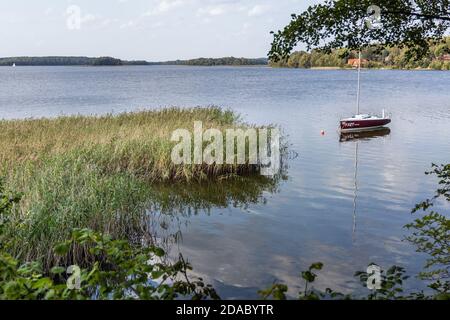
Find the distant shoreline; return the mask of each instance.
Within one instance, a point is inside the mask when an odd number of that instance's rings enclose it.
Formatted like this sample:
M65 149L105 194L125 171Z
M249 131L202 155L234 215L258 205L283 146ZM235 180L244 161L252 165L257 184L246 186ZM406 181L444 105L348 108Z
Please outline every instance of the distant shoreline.
M143 60L123 60L111 57L87 57L65 56L30 57L29 57L25 56L21 57L10 57L0 58L0 66L10 67L13 66L131 66L153 66L157 65L206 66L268 66L268 58L237 58L233 57L213 58L201 58L186 60L179 60L160 62L151 62Z
M422 71L427 70L446 71L450 71L450 37L446 37L442 42L430 46L427 56L420 59L415 59L407 54L407 48L399 46L386 46L381 45L371 46L364 48L360 51L343 48L333 49L329 51L321 50L299 51L292 52L290 55L277 61L270 61L270 65L274 67L287 68L298 68L327 70L348 69L356 67L360 64L364 67L369 69L384 70L413 70ZM359 53L361 54L361 59L358 58Z
M410 68L412 69L404 68L400 68L378 67L373 67L369 68L365 67L366 68L362 68L362 70L375 70L396 71L448 71L446 70L438 70L430 68ZM293 69L314 70L318 71L323 70L353 70L357 70L357 68L345 67L322 67L300 68L292 68L278 67L274 67L272 68L289 69Z
M228 57L230 58L203 58L187 60L180 60L161 62L150 62L142 60L133 60L135 61L122 60L110 57L100 57L96 58L84 57L55 57L14 57L0 58L0 67L80 67L103 67L112 66L116 67L127 66L174 66L197 67L264 67L276 69L298 69L319 71L354 70L354 68L347 66L343 67L339 66L309 67L311 68L293 68L282 65L271 65L266 58L253 59ZM363 70L386 70L419 71L436 71L436 69L428 68L401 68L372 66ZM440 71L447 71L445 70L437 70Z
M86 68L95 67L101 68L102 67L112 67L116 68L125 67L159 67L163 66L172 67L184 67L188 68L192 67L207 68L260 68L276 69L297 70L324 71L354 71L358 69L353 68L331 67L323 67L301 68L296 68L276 67L268 65L199 65L187 65L165 64L149 64L145 65L133 64L129 64L127 65L19 65L14 67L21 67L19 68L28 67L32 68L35 67L82 67ZM384 71L417 71L424 72L430 71L444 72L448 70L439 70L428 68L403 69L395 68L361 68L365 71L367 70ZM4 69L9 68L15 69L10 66L4 65L0 65L0 68Z

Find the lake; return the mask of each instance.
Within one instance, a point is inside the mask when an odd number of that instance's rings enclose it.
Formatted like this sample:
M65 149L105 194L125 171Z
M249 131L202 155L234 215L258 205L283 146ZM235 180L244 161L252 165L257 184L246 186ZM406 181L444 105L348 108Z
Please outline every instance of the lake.
M393 116L389 130L370 135L341 137L338 131L338 119L355 113L356 71L274 69L261 67L204 67L136 66L130 67L0 67L0 118L49 117L72 114L100 114L175 106L183 107L216 105L231 109L240 114L245 122L259 124L276 124L280 126L289 144L286 178L277 181L275 187L261 186L256 195L247 197L241 193L255 191L253 186L218 186L174 187L168 191L185 197L171 215L149 210L160 238L176 235L169 241L171 254L181 253L192 263L195 273L214 285L223 298L257 298L257 290L271 285L275 280L288 284L293 296L302 286L298 273L319 260L325 264L316 286L322 289L329 287L347 292L358 291L362 286L353 278L354 271L363 270L373 261L385 268L395 264L405 267L410 275L414 275L421 271L426 257L415 252L415 248L403 240L407 232L403 226L414 218L410 213L415 204L431 196L436 187L436 178L423 175L433 164L449 163L450 156L450 72L394 71L380 70L362 71L362 112L381 114L383 108ZM412 278L407 286L418 289L419 282Z

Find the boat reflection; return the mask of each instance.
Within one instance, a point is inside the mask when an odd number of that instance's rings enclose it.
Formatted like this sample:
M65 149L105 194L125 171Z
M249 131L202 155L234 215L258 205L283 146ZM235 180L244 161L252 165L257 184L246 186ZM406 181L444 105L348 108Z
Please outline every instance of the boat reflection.
M340 142L344 142L362 140L369 140L387 136L391 133L391 129L389 128L380 128L380 129L368 131L354 132L341 133L340 136Z
M340 132L340 143L351 142L355 142L354 171L354 178L353 176L354 184L353 207L353 221L352 234L353 242L356 242L357 220L357 204L359 187L358 180L359 154L359 141L367 141L383 137L388 136L391 132L390 128L380 128L375 130L355 132Z
M358 171L359 151L359 143L357 139L355 146L355 161L354 182L354 187L353 208L353 220L352 235L352 239L354 243L356 242L356 238L357 218L357 209L358 189Z

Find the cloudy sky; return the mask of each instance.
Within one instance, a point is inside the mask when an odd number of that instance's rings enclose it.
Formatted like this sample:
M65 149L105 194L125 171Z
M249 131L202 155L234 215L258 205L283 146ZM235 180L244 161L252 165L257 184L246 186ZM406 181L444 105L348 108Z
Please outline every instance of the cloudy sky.
M100 56L108 55L124 59L144 59L154 61L203 57L241 56L250 57L261 57L266 56L271 40L270 31L280 29L289 22L291 13L298 13L320 0L34 0L0 0L0 57L13 56L73 55Z

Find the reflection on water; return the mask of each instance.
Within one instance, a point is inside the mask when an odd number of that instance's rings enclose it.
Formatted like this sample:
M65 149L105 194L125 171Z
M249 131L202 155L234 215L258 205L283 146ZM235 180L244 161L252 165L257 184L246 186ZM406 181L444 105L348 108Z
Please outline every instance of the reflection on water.
M188 184L163 184L152 187L152 195L149 210L153 212L159 212L168 215L179 215L188 217L202 212L209 213L212 208L226 208L230 206L237 208L245 209L251 204L266 203L265 193L277 193L280 180L286 180L287 178L285 174L271 178L259 175L239 177L234 177L216 182L207 182Z
M180 244L182 240L182 227L189 225L189 217L201 214L210 215L214 210L232 207L242 210L248 209L250 205L267 204L267 195L278 194L280 182L289 180L286 163L281 173L273 178L257 175L240 177L236 176L219 181L188 184L183 183L173 184L162 184L151 187L151 195L149 199L147 214L147 223L151 224L150 232L166 245L174 243ZM375 130L340 134L340 143L353 142L355 146L354 167L353 224L352 232L354 241L356 241L358 186L358 174L360 141L368 141L388 136L392 131L388 128L381 128ZM298 155L288 160L297 159ZM289 152L284 156L289 156Z
M41 67L0 69L0 118L48 117L63 114L95 114L172 106L221 105L240 113L244 121L252 124L280 126L289 138L289 180L280 179L275 188L269 183L244 181L198 186L170 186L154 188L149 197L153 221L161 239L166 235L175 235L179 249L192 263L195 271L217 287L222 298L257 298L256 292L276 280L290 285L295 296L301 282L298 271L307 269L312 262L321 261L326 265L315 285L319 288L331 287L343 292L351 292L361 287L354 280L353 273L376 261L380 266L402 265L413 275L422 271L424 260L409 243L402 241L405 232L404 225L411 222L411 208L435 191L435 183L422 174L434 163L448 163L450 104L450 72L432 72L368 70L369 75L362 85L364 112L377 113L383 107L393 114L392 131L321 135L320 131L335 132L339 120L354 109L356 74L353 70L322 71L262 68L144 67L115 68ZM355 143L358 147L356 181L355 187ZM209 214L194 214L203 211Z
M173 245L181 245L183 237L183 229L189 226L190 218L199 214L210 215L212 210L223 209L231 207L246 211L250 205L267 204L267 196L278 193L280 182L288 179L286 165L281 173L273 177L269 177L258 175L235 177L213 182L166 184L152 186L150 191L145 219L146 231L142 236L142 241L148 244L149 236L168 252L172 251Z
M353 239L354 243L356 239L356 235L357 215L357 206L358 186L358 158L359 144L360 143L356 142L355 147L355 168L354 183L355 187L354 196L353 206L354 204L353 213L353 233L352 231L353 237Z
M130 212L123 212L110 222L116 226L124 226L123 233L132 243L147 246L156 245L165 249L168 254L179 247L182 243L184 231L188 230L191 223L191 218L200 215L208 217L216 210L230 208L245 211L252 205L266 205L268 197L278 193L280 183L288 179L287 172L287 166L283 165L280 173L272 177L253 174L245 176L232 176L214 181L207 181L191 183L157 184L147 185L145 189L146 201L137 210L135 215ZM167 255L165 259L177 258L180 252L175 252L173 256Z
M382 128L375 130L367 131L355 132L351 132L341 133L340 136L340 142L344 142L358 140L369 140L378 138L386 136L390 134L391 132L390 128L384 127L386 128Z
M340 143L349 142L355 142L355 153L354 176L354 187L353 210L353 227L352 231L353 237L353 242L357 241L356 240L357 214L358 185L358 172L359 150L359 140L365 140L367 141L383 137L388 136L391 132L390 128L386 127L377 129L365 131L347 132L340 132Z

